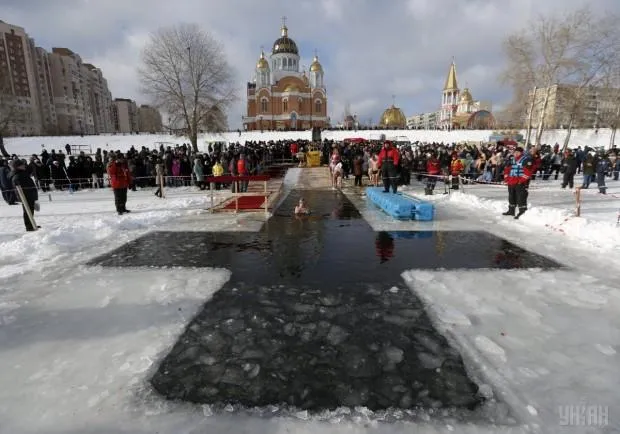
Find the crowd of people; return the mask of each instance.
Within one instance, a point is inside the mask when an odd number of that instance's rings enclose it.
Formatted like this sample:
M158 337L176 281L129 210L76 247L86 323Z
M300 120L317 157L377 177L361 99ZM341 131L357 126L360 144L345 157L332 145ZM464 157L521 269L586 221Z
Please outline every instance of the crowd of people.
M114 190L116 209L119 214L131 212L126 208L127 190L152 187L155 195L161 196L161 184L169 188L194 185L202 190L212 188L204 179L211 176L261 174L266 167L274 161L303 159L306 151L317 148L321 153L321 164L330 166L333 188L342 187L343 181L353 177L355 187L383 185L385 191L396 193L399 185L410 185L412 178L424 183L426 194L432 195L438 183L447 183L451 189L458 189L460 184L469 182L492 183L504 183L509 186L510 194L508 214L518 216L527 209L527 190L530 180L540 177L544 181L561 179L561 188L574 188L574 175L584 172L582 188L588 188L595 181L601 195L606 193L605 178L620 179L620 160L617 147L604 151L598 151L585 146L561 151L559 145L519 148L513 143L498 142L485 144L393 143L386 141L323 141L317 144L301 140L219 144L210 144L204 153L195 152L189 144L173 147L161 145L155 149L131 147L126 153L97 149L93 156L83 152L73 155L69 146L65 152L45 149L40 155L32 155L28 161L17 158L0 159L0 185L4 200L10 205L18 204L17 181L26 191L75 190L86 188L110 188ZM234 184L214 183L215 188L236 188L238 192L247 191L247 182ZM34 210L37 197L33 194L28 200ZM32 185L21 174L26 173Z

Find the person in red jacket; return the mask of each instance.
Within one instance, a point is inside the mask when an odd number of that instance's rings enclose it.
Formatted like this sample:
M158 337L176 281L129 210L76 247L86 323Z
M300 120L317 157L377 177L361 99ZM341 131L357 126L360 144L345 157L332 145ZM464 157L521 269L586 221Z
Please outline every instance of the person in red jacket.
M245 154L241 154L237 162L237 176L249 176L248 162L245 156ZM249 181L239 181L239 192L242 193L247 192Z
M452 159L450 167L450 173L452 177L452 190L459 190L459 177L464 170L464 165L457 152L452 152Z
M127 196L127 192L132 180L128 165L122 154L119 152L112 161L111 160L107 167L107 172L110 179L110 183L114 193L115 203L116 209L119 215L131 212L126 208Z
M384 192L388 193L391 185L393 194L397 194L397 191L399 176L398 168L400 156L398 150L392 146L391 141L386 141L378 156L377 164L382 176L382 178L384 185Z
M297 155L299 151L299 147L297 143L291 143L290 146L290 151L292 156L292 160L295 162L297 162Z
M513 155L504 171L504 178L508 188L508 195L509 209L502 215L511 216L517 219L527 211L527 202L529 181L533 173L534 165L532 159L525 155L522 147L518 147L513 151ZM518 206L518 212L515 216L515 211Z
M425 195L432 195L437 181L441 174L441 163L434 151L430 156L426 163L426 171L428 175L426 179Z

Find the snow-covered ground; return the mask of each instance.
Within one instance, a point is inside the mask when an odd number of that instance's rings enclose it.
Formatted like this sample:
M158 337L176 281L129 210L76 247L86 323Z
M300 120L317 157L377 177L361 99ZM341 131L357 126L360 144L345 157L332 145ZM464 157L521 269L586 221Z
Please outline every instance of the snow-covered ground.
M607 194L603 195L599 193L596 183L591 184L589 189L581 189L581 202L580 217L576 216L576 199L575 190L560 188L561 176L560 181L552 180L547 181L537 180L531 183L529 197L529 210L521 217L519 222L515 222L510 219L499 215L507 209L507 191L504 185L490 185L478 183L464 185L460 192L444 195L442 185L438 183L437 194L424 199L435 201L444 201L461 208L481 211L491 216L498 216L498 223L530 227L535 228L540 231L554 231L573 243L586 244L604 251L620 252L620 182L606 178ZM578 174L575 179L575 186L582 186L582 177ZM414 187L410 191L419 191L419 187Z
M44 268L49 265L64 263L77 263L81 261L84 249L93 246L105 245L111 241L121 244L152 229L156 225L188 215L200 214L211 205L211 197L209 192L187 187L165 189L166 199L160 199L153 195L154 189L147 189L129 192L127 206L132 212L121 217L116 214L112 189L78 191L74 193L63 191L55 191L48 193L39 193L40 212L35 213L36 222L43 229L35 233L25 233L21 206L8 206L3 202L0 211L0 278L20 273ZM215 193L213 200L217 203L228 196L228 192L220 191Z
M423 299L438 328L459 348L473 376L488 385L483 389L506 403L519 425L509 427L468 424L443 418L441 413L423 415L420 423L404 422L408 412L372 413L364 409L340 410L311 418L304 411L282 415L274 408L239 413L230 408L221 413L210 407L166 402L151 392L146 381L193 315L230 278L228 269L114 269L84 266L86 262L151 230L258 230L266 217L262 214L209 214L209 194L191 189L167 189L168 199L160 200L149 191L129 193L128 208L135 212L122 217L116 216L110 190L53 194L51 203L43 195L41 213L36 215L43 230L25 235L19 207L0 206L0 433L36 433L271 433L457 433L543 432L554 433L619 432L618 411L620 328L620 255L616 219L618 186L611 181L610 195L600 198L590 191L585 193L580 224L562 221L572 213L572 195L555 184L538 188L535 183L530 195L531 209L519 222L498 215L505 205L505 188L466 185L464 194L434 195L438 221L428 223L394 222L368 204L353 188L346 191L375 229L485 230L567 266L559 271L444 271L410 270L402 274L407 284ZM608 407L608 426L562 426L564 409ZM288 188L295 184L300 169L290 169L284 184ZM408 194L421 193L421 186L413 185Z
M127 151L132 145L139 149L142 145L149 148L159 147L159 143L174 144L190 143L187 138L164 134L155 134L127 135L117 134L117 135L41 137L6 138L5 143L9 153L21 155L40 154L43 145L48 149L64 150L66 144L83 146L81 150L92 153L97 149ZM341 140L358 137L369 139L378 139L383 135L389 139L417 141L451 143L469 141L479 142L488 141L493 131L487 130L471 130L451 131L429 130L363 130L358 131L322 131L322 139ZM234 132L218 134L202 134L199 138L199 150L205 151L209 142L219 141L244 143L246 141L294 140L299 139L312 140L312 131L287 132L269 131ZM607 129L573 130L570 143L572 147L582 146L609 147L611 131ZM542 142L548 144L563 143L567 130L548 130L543 133Z

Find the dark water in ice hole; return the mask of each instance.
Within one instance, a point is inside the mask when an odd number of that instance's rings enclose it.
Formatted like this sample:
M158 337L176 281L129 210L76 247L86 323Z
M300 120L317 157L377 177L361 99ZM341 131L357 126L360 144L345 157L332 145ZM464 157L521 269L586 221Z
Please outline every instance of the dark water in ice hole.
M213 404L239 404L250 407L285 404L312 411L362 405L374 410L390 408L433 407L474 409L481 403L476 386L467 376L460 356L433 327L418 298L404 284L400 274L406 269L557 268L558 264L484 232L374 232L349 200L339 192L321 191L302 191L313 213L310 217L298 219L289 215L302 192L293 191L259 233L159 232L151 233L93 261L92 265L115 266L157 266L220 267L232 270L231 280L210 299L184 331L151 380L153 387L166 398Z

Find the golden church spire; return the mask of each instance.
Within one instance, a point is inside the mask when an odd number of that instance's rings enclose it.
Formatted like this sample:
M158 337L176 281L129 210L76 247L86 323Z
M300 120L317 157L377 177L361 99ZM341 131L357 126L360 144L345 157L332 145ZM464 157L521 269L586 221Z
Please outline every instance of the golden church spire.
M451 65L444 87L444 91L449 91L458 90L457 78L455 62L454 57Z
M283 16L282 19L281 36L283 37L287 37L288 35L288 29L286 25L286 16Z

